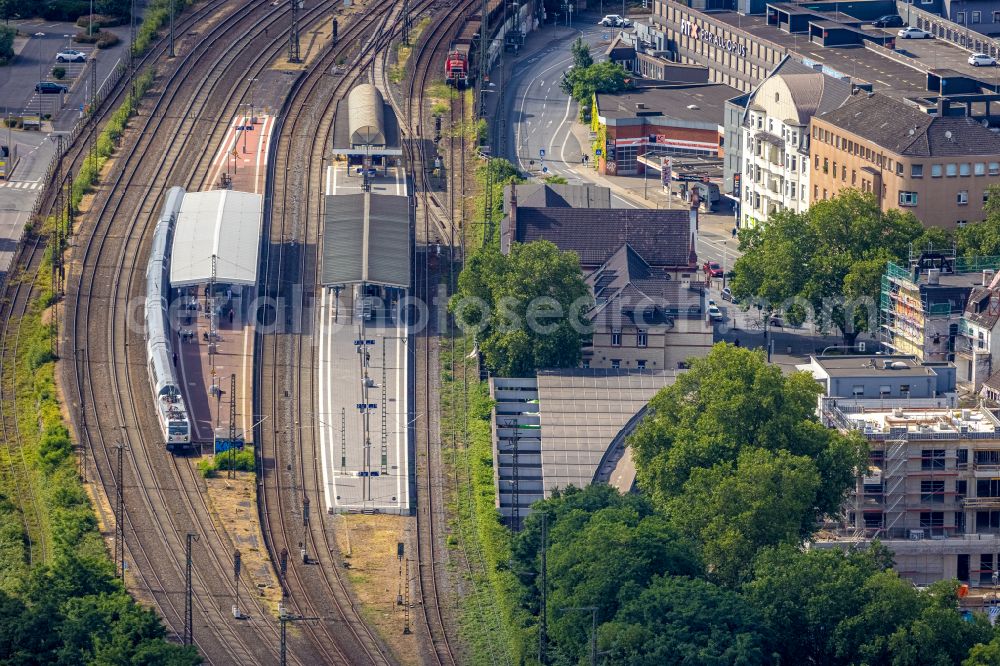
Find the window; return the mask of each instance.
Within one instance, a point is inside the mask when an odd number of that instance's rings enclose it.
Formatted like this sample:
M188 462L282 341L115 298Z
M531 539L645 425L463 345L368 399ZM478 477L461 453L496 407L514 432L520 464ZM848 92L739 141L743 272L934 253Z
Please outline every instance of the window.
M1000 480L994 479L976 479L976 493L977 497L988 498L993 498L1000 497Z
M965 21L965 12L956 12L955 18L955 22L959 24L963 24Z
M637 368L640 369L646 369L646 360L642 359L638 359L636 363L637 363Z
M942 480L922 480L920 489L921 493L921 502L930 503L944 503L945 482Z
M856 184L856 170L852 169L851 174L851 182L852 186Z
M925 511L920 513L920 528L928 528L943 527L944 523L943 512L938 511L930 512Z
M967 494L967 480L956 480L955 485L955 490L957 498L960 499L964 498Z
M832 175L834 179L837 177L837 163L835 160L832 165Z
M942 165L938 164L931 165L931 176L934 178L938 178L942 176Z
M823 158L823 164L822 169L824 174L829 172L829 162L827 158Z
M945 450L941 449L923 449L921 455L921 469L926 470L941 470L945 469Z
M852 393L853 397L864 397L864 385L854 385L852 388Z
M619 369L621 366L621 360L619 359L611 359L611 368L614 369Z
M985 175L985 167L986 167L985 163L975 163L974 168L974 175L981 176Z
M896 162L895 167L896 165L896 174L900 176L904 175L904 166L901 162Z
M988 165L988 172L990 176L996 175L1000 175L1000 162L990 162Z
M957 453L957 461L956 465L959 469L963 469L967 468L968 464L968 449L958 449L956 453Z
M945 165L945 172L947 177L953 177L957 175L957 164L951 163Z
M899 206L916 206L918 203L918 192L899 191Z
M992 17L993 23L1000 23L1000 11L993 11L992 13Z
M923 164L911 164L911 178L923 178Z
M819 169L819 159L820 161L819 155L816 155L815 158L815 168Z
M909 384L900 384L899 388L900 396L905 397L909 397L910 391L911 389Z
M611 338L611 346L621 346L621 329L612 329Z
M956 222L956 226L960 228L964 227L968 222L969 221L962 219L964 220L957 220Z
M641 329L637 331L637 347L647 347L647 331Z
M880 385L879 394L880 398L888 398L891 394L891 385Z
M961 163L959 166L959 172L960 176L969 176L971 172L971 167L970 163Z
M982 22L982 15L981 11L971 11L972 19L971 23L977 24Z
M962 190L957 193L956 199L957 205L968 205L968 190Z

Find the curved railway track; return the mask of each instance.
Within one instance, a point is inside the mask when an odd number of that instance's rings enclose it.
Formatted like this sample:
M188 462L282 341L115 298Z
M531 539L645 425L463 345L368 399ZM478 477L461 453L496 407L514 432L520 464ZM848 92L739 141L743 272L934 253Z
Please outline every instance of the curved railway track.
M195 571L196 615L212 629L208 635L195 631L195 640L210 663L266 663L277 658L278 629L262 608L240 623L229 614L232 541L210 518L200 481L188 461L171 457L159 442L144 435L158 430L147 399L143 337L129 304L142 295L141 281L132 281L145 267L137 261L147 250L149 234L165 188L180 181L188 187L205 185L210 159L247 92L248 82L283 51L287 5L274 8L264 0L242 8L218 24L184 59L166 83L154 107L156 113L146 118L133 151L121 160L114 185L95 202L96 220L82 250L82 288L68 297L73 313L70 337L73 349L88 349L85 364L74 363L74 381L81 403L88 407L84 439L92 452L98 479L108 493L121 482L127 494L126 544L130 560L138 565L138 577L175 634L184 620L177 593L183 590L183 535L189 532L200 535ZM325 653L292 635L292 663L320 663ZM128 439L126 478L117 479L110 449L116 439ZM317 4L300 19L306 25L332 9L333 1ZM239 582L243 600L255 598L246 575ZM111 293L105 305L101 295Z

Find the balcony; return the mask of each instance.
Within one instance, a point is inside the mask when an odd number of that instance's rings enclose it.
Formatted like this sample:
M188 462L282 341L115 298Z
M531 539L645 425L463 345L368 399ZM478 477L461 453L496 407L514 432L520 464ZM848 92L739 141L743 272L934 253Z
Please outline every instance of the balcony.
M1000 508L1000 497L967 497L962 499L961 503L963 508L972 509L987 509Z

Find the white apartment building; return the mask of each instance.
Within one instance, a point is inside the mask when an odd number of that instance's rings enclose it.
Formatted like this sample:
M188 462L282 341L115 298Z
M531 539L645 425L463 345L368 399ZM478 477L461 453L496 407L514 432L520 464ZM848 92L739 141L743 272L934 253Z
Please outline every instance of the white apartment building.
M814 114L837 108L850 96L851 84L819 72L783 73L779 70L762 82L751 95L744 115L741 138L743 155L741 225L751 227L765 222L776 212L787 209L799 213L809 207L809 122Z

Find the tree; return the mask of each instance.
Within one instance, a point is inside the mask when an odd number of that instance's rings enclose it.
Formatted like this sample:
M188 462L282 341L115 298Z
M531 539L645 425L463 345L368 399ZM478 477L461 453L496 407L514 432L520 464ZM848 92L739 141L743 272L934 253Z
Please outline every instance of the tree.
M605 624L599 630L599 644L607 664L635 666L658 666L662 664L697 664L705 666L748 666L767 663L756 610L736 593L716 586L704 580L665 576L657 576L639 595L627 601L613 621Z
M1000 187L992 185L987 188L988 197L984 207L985 220L963 226L955 231L956 241L960 253L969 258L980 256L1000 256Z
M582 317L593 303L582 275L577 254L561 251L549 241L537 241L527 244L514 243L508 256L491 246L485 246L471 256L459 277L458 290L449 305L463 329L477 331L476 340L487 366L494 372L503 376L530 376L539 368L575 367L581 358L581 334L587 330Z
M6 25L0 26L0 64L7 62L14 56L13 43L16 33L16 29Z
M618 93L623 91L627 88L630 75L620 64L604 61L585 67L575 67L564 74L560 84L561 90L575 99L580 105L581 115L585 115L589 112L595 93Z
M939 231L925 233L921 224L912 214L893 209L882 211L874 195L847 189L829 200L817 202L805 212L782 211L771 217L767 223L740 232L740 249L744 254L735 262L731 288L740 299L759 299L765 308L790 310L795 319L803 319L809 309L819 325L839 327L846 344L852 345L859 332L870 329L875 323L881 278L888 260L901 262L908 254L911 242L918 246L942 236Z
M684 535L701 544L701 558L713 578L734 586L743 580L754 555L763 547L785 543L797 543L815 528L815 501L821 481L815 465L806 456L796 456L781 450L774 452L761 449L743 449L736 463L721 463L711 468L695 468L681 493L669 501L668 507L671 523Z
M573 67L578 68L588 68L594 64L589 45L579 36L571 46L571 52L574 60Z

